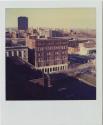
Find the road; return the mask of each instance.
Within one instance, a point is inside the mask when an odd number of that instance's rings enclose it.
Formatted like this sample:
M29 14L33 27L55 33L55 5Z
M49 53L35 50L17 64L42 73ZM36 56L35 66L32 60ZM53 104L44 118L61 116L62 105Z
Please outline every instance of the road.
M84 63L86 64L74 65L73 67L71 66L68 70L59 72L62 73L69 75L68 76L76 77L75 78L83 82L92 86L96 86L96 74L95 74L91 72L94 68L94 66L90 63Z
M82 74L80 75L76 78L83 82L89 85L96 87L96 77L94 75L90 74Z

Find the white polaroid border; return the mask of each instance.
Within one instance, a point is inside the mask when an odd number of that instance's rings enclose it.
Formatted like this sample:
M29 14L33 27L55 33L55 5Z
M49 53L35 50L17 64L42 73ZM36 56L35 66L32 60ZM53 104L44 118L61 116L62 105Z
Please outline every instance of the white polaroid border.
M101 1L91 0L74 0L70 1L37 1L39 2L33 1L18 1L20 2L15 1L0 2L0 58L1 56L0 65L0 93L0 97L2 112L2 125L70 125L102 125L102 3ZM97 74L96 89L96 100L78 100L58 101L10 101L6 101L5 97L6 89L5 82L6 84L5 73L5 8L85 8L83 7L88 8L96 7L96 35L97 33L96 42L97 55L96 58L96 70Z

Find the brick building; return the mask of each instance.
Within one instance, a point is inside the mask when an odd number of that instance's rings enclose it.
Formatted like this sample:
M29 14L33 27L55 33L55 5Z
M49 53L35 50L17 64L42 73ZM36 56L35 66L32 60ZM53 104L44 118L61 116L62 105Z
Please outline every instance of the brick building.
M68 68L68 41L65 39L55 39L51 38L53 39L36 39L35 42L35 51L33 51L34 53L35 62L32 64L36 66L34 67L37 69L39 69L45 73L60 72L58 71L67 70Z

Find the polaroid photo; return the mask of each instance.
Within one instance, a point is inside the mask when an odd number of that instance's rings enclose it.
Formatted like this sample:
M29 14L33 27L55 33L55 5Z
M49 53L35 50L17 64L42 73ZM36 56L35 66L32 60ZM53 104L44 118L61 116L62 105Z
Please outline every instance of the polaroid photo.
M1 82L1 90L2 118L2 125L16 125L20 124L31 125L46 125L50 124L59 125L102 125L102 3L101 1L95 2L97 1L80 1L48 1L42 2L38 1L16 1L0 2L0 10L1 24L0 22L1 41L0 46L1 50L1 71L2 75Z

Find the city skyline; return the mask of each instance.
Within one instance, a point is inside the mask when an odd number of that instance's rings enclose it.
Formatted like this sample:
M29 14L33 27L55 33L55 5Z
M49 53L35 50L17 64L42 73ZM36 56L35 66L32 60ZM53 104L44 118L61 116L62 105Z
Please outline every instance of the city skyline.
M94 8L33 8L7 8L6 11L6 18L5 16L6 23L5 21L6 28L11 27L17 27L17 18L20 16L24 16L28 17L29 28L30 27L42 27L59 28L72 28L89 29L96 29L96 9Z

